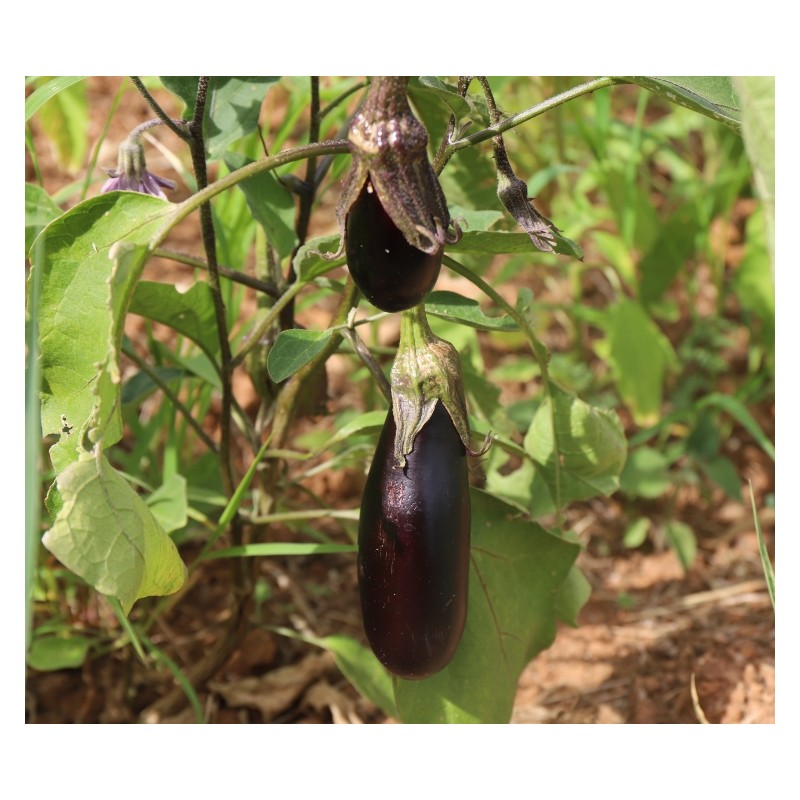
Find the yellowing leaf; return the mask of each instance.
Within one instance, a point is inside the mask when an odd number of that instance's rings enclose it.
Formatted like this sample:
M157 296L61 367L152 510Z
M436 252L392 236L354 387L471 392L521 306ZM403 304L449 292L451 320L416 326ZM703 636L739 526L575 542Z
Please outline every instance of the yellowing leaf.
M101 593L118 598L127 614L136 600L147 596L172 594L180 589L186 579L186 569L173 542L163 530L145 503L103 456L80 460L70 465L59 475L56 483L64 503L53 526L43 537L43 545L66 566Z

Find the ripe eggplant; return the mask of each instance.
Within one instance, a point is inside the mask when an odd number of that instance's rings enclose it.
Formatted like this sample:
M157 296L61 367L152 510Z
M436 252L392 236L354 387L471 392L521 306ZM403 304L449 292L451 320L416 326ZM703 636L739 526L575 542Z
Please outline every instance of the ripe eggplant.
M438 401L432 416L418 434L402 468L394 458L395 421L391 410L386 418L362 497L359 531L358 573L362 612L366 635L376 656L390 672L407 679L425 678L447 666L458 646L466 622L470 547L470 499L466 450L444 405Z
M380 310L391 312L403 311L420 303L434 287L438 277L442 260L442 250L434 254L429 254L409 244L401 231L392 221L368 179L347 213L345 243L348 267L355 283L367 299Z

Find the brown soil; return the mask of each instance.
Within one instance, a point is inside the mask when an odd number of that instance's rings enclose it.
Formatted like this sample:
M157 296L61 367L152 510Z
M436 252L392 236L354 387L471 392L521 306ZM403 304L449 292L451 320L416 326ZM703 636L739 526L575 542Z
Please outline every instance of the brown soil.
M585 548L578 562L594 589L576 628L561 626L554 644L528 666L521 677L512 723L774 723L775 681L774 613L765 588L751 510L707 488L683 489L675 495L672 515L685 520L698 534L698 555L691 569L685 573L673 551L654 544L632 551L620 546L627 511L616 498L575 505L568 513L569 528L579 533ZM326 653L270 630L277 626L312 635L345 634L363 640L352 557L323 556L291 559L258 559L256 576L269 595L250 617L249 629L240 646L199 695L207 721L215 723L374 723L392 722L351 688ZM82 669L43 673L28 669L25 716L30 723L193 722L196 715L189 707L165 719L148 713L149 706L175 686L173 679L162 670L141 664L129 646L88 660ZM230 615L230 578L228 564L209 561L182 601L160 618L150 635L184 670L215 645ZM774 466L743 429L733 426L727 452L742 476L752 482L769 551L774 554L774 514L763 502L774 489ZM305 485L335 507L352 508L359 504L363 475L354 469L319 475ZM85 629L113 629L117 623L103 600L82 594L62 603L63 614ZM131 93L114 119L99 164L114 165L114 148L132 125L148 117L142 103ZM116 79L91 79L94 142L118 83ZM353 401L353 388L334 359L329 365L328 386L332 408L344 408ZM54 190L68 181L43 145L38 151L47 189ZM769 399L751 411L774 442L774 403ZM192 227L176 234L174 247L199 254L200 246ZM186 280L186 272L174 265L150 266L163 279ZM255 397L249 380L237 384L237 397L244 408L252 408ZM171 173L155 152L148 164L158 175ZM746 340L731 357L732 364L745 358ZM141 335L141 323L131 319L128 335ZM496 363L504 354L487 349L487 362ZM658 517L658 501L648 501L647 514ZM327 324L310 313L305 322L310 326ZM395 333L390 322L380 335L390 341ZM331 521L325 532L335 537L342 530ZM558 350L557 329L548 345ZM558 294L558 284L546 290Z

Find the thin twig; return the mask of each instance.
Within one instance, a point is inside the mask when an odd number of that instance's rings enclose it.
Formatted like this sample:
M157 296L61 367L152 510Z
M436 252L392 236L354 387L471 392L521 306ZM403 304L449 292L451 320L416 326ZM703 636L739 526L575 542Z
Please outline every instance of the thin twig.
M178 126L168 114L163 110L144 85L138 76L128 76L153 111L169 129L184 141L191 142L192 137L187 129Z
M348 341L357 355L361 360L373 376L380 391L391 405L391 386L383 370L373 356L370 350L361 339L353 326L342 328L342 333Z
M317 187L315 174L317 159L313 154L307 159L304 183L304 190L300 195L297 217L295 227L297 241L288 266L285 281L286 286L291 286L295 281L297 276L293 267L293 260L299 249L305 242L307 234ZM320 109L319 76L311 76L311 92L309 134L309 144L315 143L319 140L320 124ZM280 326L283 331L294 327L294 302L293 298L283 308L280 314Z
M234 282L250 287L271 297L276 298L280 296L277 287L272 284L233 269L218 265L219 274ZM208 271L208 263L204 260L197 257L167 248L159 248L154 251L153 256L165 258L187 266Z
M617 78L601 77L587 82L553 97L524 111L503 120L471 135L449 143L446 152L447 157L458 151L487 140L498 134L503 133L548 111L576 98L610 86L629 82Z
M148 375L175 407L184 417L207 447L215 453L219 452L216 444L208 435L193 416L191 412L153 368L132 349L123 344L122 352L141 369L141 371Z

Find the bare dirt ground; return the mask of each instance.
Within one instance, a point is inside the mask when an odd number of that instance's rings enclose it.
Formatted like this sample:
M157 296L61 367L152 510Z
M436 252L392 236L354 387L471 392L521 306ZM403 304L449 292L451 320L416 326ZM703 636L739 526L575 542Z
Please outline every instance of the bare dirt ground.
M626 524L626 508L615 498L574 505L568 513L569 528L578 532L585 548L578 562L594 591L579 617L579 628L560 627L554 644L526 667L520 681L512 723L774 723L775 687L774 613L766 591L751 510L726 499L722 492L688 487L677 495L672 513L692 526L698 536L698 555L690 571L684 572L674 552L657 542L629 551L620 544ZM208 720L214 723L372 723L393 722L353 690L326 653L268 629L276 626L321 636L337 633L363 639L353 558L323 556L291 559L259 559L257 575L266 591L263 603L257 605L241 645L199 696ZM146 709L175 685L163 672L141 665L129 647L89 659L82 669L43 673L28 669L25 718L31 723L193 722L195 713L187 708L165 719L147 718ZM159 621L153 633L153 643L171 646L181 667L192 664L218 639L230 609L229 570L223 563L209 562L185 599ZM726 450L744 480L751 480L770 556L774 555L774 515L763 499L774 491L774 466L743 429L735 426ZM358 506L364 476L353 469L320 476L312 489L337 508ZM117 625L106 604L88 593L64 604L63 612L85 626ZM132 126L149 116L140 102L117 113L99 163L114 166L114 148ZM67 181L42 144L40 160L48 189L54 190ZM328 377L331 408L346 406L349 386L336 374L335 364ZM97 106L107 108L119 81L94 79L89 84ZM774 401L752 410L767 435L774 441ZM155 153L148 165L157 174L171 174ZM199 253L199 244L188 229L182 249ZM236 387L241 406L248 408L248 380ZM96 141L103 119L99 111L89 138ZM648 510L658 512L658 501L649 501ZM174 280L187 277L176 268ZM327 533L337 534L335 522Z

